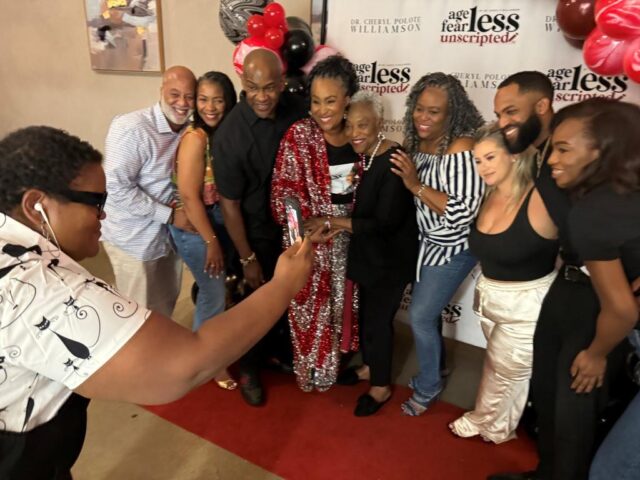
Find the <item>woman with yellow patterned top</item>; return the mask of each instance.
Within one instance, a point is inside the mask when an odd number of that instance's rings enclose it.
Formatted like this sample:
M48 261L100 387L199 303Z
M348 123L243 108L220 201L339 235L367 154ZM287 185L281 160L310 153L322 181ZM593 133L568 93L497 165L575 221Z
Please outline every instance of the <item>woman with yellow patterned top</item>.
M199 289L197 297L193 325L193 331L197 330L204 321L224 311L225 307L225 256L228 263L232 246L224 225L219 205L212 164L210 141L212 134L237 101L236 92L229 78L224 73L211 71L199 78L197 82L196 99L196 108L193 122L185 131L178 147L174 171L174 182L177 188L176 198L179 208L184 208L187 217L195 229L197 233L186 231L171 225L169 227L179 254L193 274ZM220 387L231 390L238 386L227 372L222 372L215 380Z

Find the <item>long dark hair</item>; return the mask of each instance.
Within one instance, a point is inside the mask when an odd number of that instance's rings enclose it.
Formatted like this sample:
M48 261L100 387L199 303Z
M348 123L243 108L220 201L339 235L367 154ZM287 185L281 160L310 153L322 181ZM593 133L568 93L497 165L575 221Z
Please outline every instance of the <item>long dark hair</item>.
M640 125L640 107L630 103L603 98L592 98L563 108L554 116L550 128L552 134L559 125L568 119L580 119L584 121L584 134L592 143L592 148L599 150L599 157L584 168L572 189L576 195L581 196L596 187L609 182L618 193L626 193L640 190L640 135L638 129Z
M422 76L412 88L406 100L406 110L404 118L404 128L405 148L410 155L417 152L420 141L413 120L413 113L419 97L427 87L441 88L446 91L448 100L446 132L437 154L443 154L454 140L460 137L471 137L474 133L484 122L480 113L468 96L459 80L454 76L440 72L436 72Z
M198 90L201 84L206 83L210 83L217 84L222 89L225 106L223 120L237 102L237 96L235 88L233 84L227 75L221 72L215 71L210 71L198 78L196 88L196 99ZM196 108L193 115L193 126L197 128L201 128L210 135L215 131L205 123L198 113Z

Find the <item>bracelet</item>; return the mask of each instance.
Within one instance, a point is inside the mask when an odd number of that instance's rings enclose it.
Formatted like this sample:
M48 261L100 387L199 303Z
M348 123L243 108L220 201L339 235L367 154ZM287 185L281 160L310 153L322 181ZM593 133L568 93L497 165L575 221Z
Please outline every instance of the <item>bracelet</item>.
M208 245L212 244L212 240L207 240L203 239L204 243L207 245ZM217 237L215 234L211 236L211 239L217 239Z
M428 187L424 184L421 184L418 190L416 191L415 196L416 197L420 199L421 199L422 192Z
M243 267L244 267L258 260L257 259L255 252L252 252L249 256L243 259L244 258L240 258L240 262Z
M329 230L331 230L332 226L331 222L329 217L328 216L324 223L325 227Z

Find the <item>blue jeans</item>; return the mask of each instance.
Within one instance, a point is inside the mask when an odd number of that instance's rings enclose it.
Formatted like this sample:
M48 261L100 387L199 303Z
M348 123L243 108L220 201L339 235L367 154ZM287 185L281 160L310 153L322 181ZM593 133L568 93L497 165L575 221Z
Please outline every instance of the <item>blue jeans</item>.
M630 403L622 415L615 424L598 450L591 466L589 476L589 480L631 480L640 478L640 393L638 393ZM640 356L640 332L634 329L628 338Z
M441 370L442 336L440 325L441 313L464 280L476 264L477 260L468 249L451 258L448 264L436 266L422 266L420 273L420 280L414 284L411 304L409 308L409 317L414 337L419 368L418 374L413 378L411 383L416 400L423 400L425 404L442 390Z
M204 270L207 251L207 247L200 235L182 230L172 225L169 225L170 232L177 249L178 253L189 269L194 277L199 289L197 299L192 330L196 331L208 319L224 311L225 307L225 282L226 276L223 272L218 278L209 276ZM217 204L207 208L207 213L223 250L225 254L225 266L229 260L228 249L230 241L223 222L222 214Z

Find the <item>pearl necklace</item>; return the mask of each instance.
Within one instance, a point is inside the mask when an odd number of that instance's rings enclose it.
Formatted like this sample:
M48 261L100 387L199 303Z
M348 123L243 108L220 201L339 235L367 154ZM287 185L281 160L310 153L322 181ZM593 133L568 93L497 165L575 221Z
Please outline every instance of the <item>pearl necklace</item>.
M385 137L383 134L379 134L378 139L379 137L379 139L370 157L368 163L365 155L365 157L363 165L363 169L364 171L368 171L371 166L372 162L378 151L382 143L385 139Z

